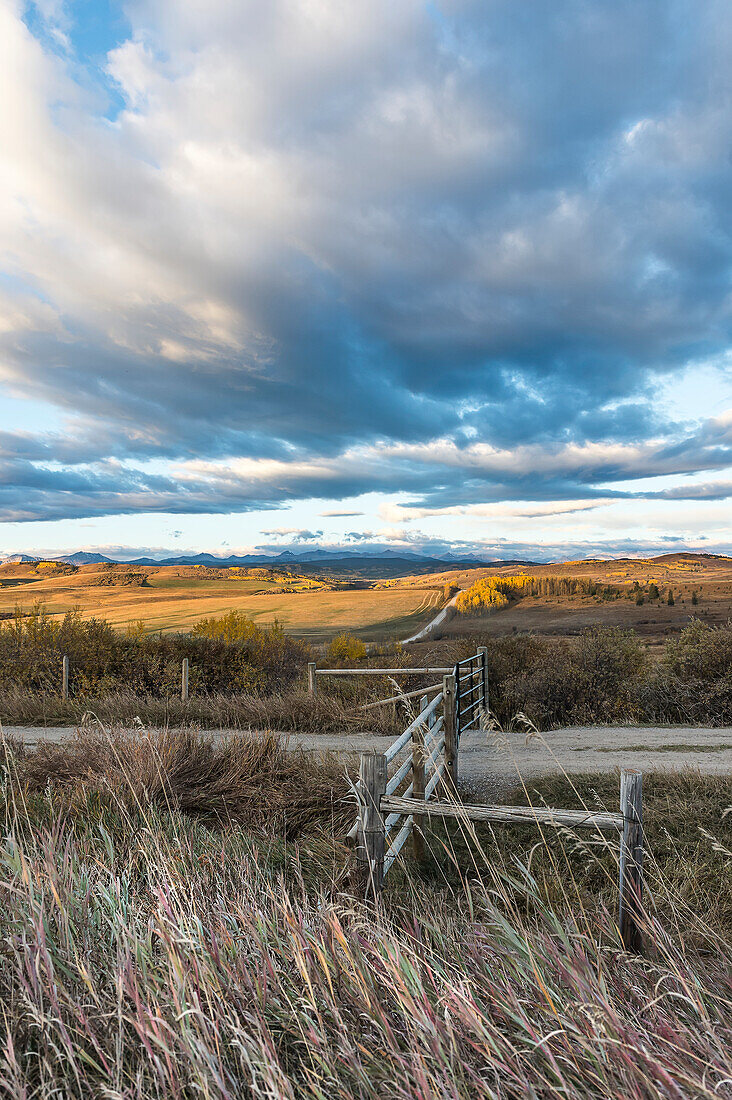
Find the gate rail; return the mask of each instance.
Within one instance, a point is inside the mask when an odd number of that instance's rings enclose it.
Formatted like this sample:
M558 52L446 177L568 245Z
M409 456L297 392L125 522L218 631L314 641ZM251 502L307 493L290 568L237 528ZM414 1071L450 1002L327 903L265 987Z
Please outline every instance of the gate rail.
M460 734L483 725L488 713L487 652L484 647L474 655L458 663L443 678L442 690L431 700L422 693L419 713L384 753L361 753L359 777L354 788L358 804L357 818L347 836L357 839L356 855L366 896L376 897L383 888L385 878L411 835L415 858L423 858L423 834L419 824L434 817L493 822L498 824L527 823L542 827L587 828L620 835L619 887L620 900L618 925L622 942L629 951L641 951L644 840L641 771L621 771L620 812L581 810L525 806L471 805L460 802L457 792ZM317 670L324 673L375 672L380 670ZM392 670L394 672L444 672L436 669ZM389 768L403 752L405 756L389 776ZM414 691L387 701L415 696Z

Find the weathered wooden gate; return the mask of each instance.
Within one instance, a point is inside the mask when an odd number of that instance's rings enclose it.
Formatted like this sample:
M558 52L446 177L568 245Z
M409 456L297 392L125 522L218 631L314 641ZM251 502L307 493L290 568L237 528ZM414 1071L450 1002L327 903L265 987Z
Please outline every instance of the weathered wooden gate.
M385 753L362 753L359 777L355 787L358 804L357 818L348 836L357 840L357 854L365 895L376 897L410 835L416 857L422 857L423 832L414 825L438 817L507 824L519 823L616 833L620 836L619 928L624 945L630 950L639 951L642 946L641 927L644 843L642 801L642 772L622 771L620 789L620 812L464 804L458 797L459 745L463 733L487 726L488 706L487 651L483 648L445 674L440 692L430 700L423 696L418 714Z

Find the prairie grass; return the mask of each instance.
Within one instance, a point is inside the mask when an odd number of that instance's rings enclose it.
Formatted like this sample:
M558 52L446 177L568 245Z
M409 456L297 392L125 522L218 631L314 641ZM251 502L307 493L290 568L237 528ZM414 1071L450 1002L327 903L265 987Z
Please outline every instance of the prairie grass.
M389 1098L431 1100L540 1098L657 1100L732 1097L732 964L724 929L705 913L722 867L732 859L723 838L693 837L679 825L675 854L653 873L647 920L657 945L647 958L630 957L619 946L610 897L587 880L586 859L574 854L575 882L560 859L575 841L561 834L534 838L527 854L521 837L435 836L430 866L400 870L376 907L364 904L352 892L337 810L345 784L342 766L330 758L290 760L278 739L235 738L220 745L189 735L115 737L101 729L41 754L7 743L3 761L0 861L0 1093L9 1097L200 1098ZM716 822L728 789L708 782L700 794L691 775L682 784L651 793L652 814ZM710 877L692 920L691 905L676 905L677 923L668 922L654 892L676 889L669 876L679 856L699 864ZM579 800L612 798L591 778L577 781ZM568 800L551 782L523 796Z
M62 699L56 692L31 692L21 688L0 690L0 721L5 725L78 726L89 713L108 723L131 723L138 718L144 725L160 727L194 724L210 729L273 729L284 732L344 733L368 730L389 735L401 728L397 710L391 707L362 712L358 709L363 693L349 694L343 691L312 696L302 689L273 694L245 693L193 696L184 704L177 695L145 695L123 690L81 698Z

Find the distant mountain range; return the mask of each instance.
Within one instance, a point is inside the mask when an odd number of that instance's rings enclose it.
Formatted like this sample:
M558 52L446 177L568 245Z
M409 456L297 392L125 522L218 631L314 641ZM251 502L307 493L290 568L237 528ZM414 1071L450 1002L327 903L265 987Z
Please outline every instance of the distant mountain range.
M84 551L48 558L26 554L9 555L0 560L9 563L18 563L51 560L79 566L91 564L128 564L144 566L181 566L201 565L214 568L260 566L284 566L317 565L332 566L336 563L351 563L355 566L381 562L392 564L413 562L418 566L443 566L453 568L462 564L473 566L497 564L522 566L536 564L527 560L506 560L495 558L483 558L476 554L463 555L452 553L433 555L409 551L381 550L357 551L342 550L334 551L315 548L298 552L287 549L276 555L258 554L222 557L207 553L164 558L141 557L123 562L98 553Z
M37 562L42 560L49 561L56 561L76 565L104 563L116 564L113 560L103 555L81 551L73 554L49 558L44 558L36 555L20 554L5 556L0 559L3 563L11 564L29 562Z

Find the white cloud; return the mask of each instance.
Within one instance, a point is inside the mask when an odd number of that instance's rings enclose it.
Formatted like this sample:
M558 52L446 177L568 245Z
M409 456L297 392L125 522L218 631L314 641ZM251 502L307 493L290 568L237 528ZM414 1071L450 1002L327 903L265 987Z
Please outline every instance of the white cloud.
M16 1L0 7L0 242L7 270L0 288L0 376L13 393L52 405L69 418L64 432L6 436L0 516L22 520L135 511L275 508L293 500L397 492L406 505L385 508L385 522L445 518L552 521L563 515L604 516L604 502L629 479L675 477L724 469L730 463L730 415L703 402L665 407L655 379L677 377L693 349L708 360L707 389L730 370L724 358L732 325L727 224L732 123L726 107L732 49L717 6L590 4L587 20L562 0L537 12L528 27L514 0L450 3L437 13L417 0L342 3L338 0L210 0L137 0L128 10L130 33L106 58L106 74L124 105L110 121L74 56L74 8L52 0L37 4L46 32L33 36Z

